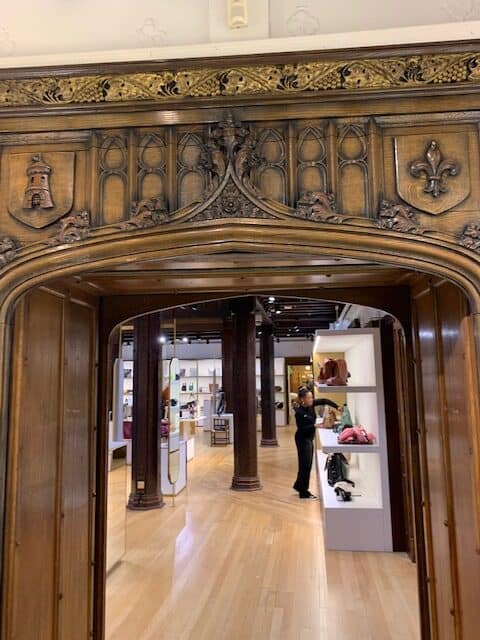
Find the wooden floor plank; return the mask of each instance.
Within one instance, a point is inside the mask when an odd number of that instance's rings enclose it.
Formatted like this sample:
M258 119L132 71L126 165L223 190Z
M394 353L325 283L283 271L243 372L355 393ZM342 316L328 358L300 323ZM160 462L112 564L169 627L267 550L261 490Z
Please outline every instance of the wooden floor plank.
M296 457L292 428L281 428L279 434L280 448L259 448L260 471L264 490L253 493L237 493L230 490L233 460L231 447L211 448L202 439L206 434L197 434L196 458L189 464L188 488L177 499L174 507L170 498L163 509L149 512L127 512L127 550L121 563L109 575L107 583L107 640L324 640L417 640L419 621L415 568L404 554L329 552L324 551L320 502L299 500L291 488L295 473Z

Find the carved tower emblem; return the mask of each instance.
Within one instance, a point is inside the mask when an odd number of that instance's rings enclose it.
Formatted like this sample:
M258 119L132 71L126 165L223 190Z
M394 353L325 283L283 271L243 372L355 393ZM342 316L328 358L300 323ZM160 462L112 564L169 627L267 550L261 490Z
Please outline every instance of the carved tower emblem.
M397 189L398 193L403 200L420 211L435 215L440 214L458 205L466 199L470 193L469 160L468 136L461 134L442 134L439 140L413 136L403 136L395 138L395 158Z
M51 195L49 182L51 171L51 167L43 161L41 154L33 155L30 166L27 169L27 186L25 190L23 205L23 209L50 209L54 207Z
M74 182L74 152L50 152L46 154L13 154L8 157L9 173L9 185L8 208L10 214L25 225L37 229L42 229L56 222L71 210L73 204ZM25 187L25 175L28 181Z

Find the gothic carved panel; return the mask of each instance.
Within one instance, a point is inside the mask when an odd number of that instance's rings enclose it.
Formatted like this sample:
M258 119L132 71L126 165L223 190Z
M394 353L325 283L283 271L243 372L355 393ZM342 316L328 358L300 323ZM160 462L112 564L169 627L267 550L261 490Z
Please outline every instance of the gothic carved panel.
M156 197L164 194L167 171L166 144L162 136L153 132L149 132L141 137L138 144L137 159L136 193L140 199L147 199Z
M430 136L399 136L395 138L395 160L397 191L402 199L421 211L435 215L445 212L463 202L470 194L470 179L468 161L469 148L468 135L459 132L454 134L443 133L434 139Z
M337 133L338 188L338 208L342 213L361 216L368 215L369 209L368 158L368 144L366 132L362 125L352 124L346 124L339 127Z
M286 203L287 199L286 166L286 144L283 132L277 128L269 127L257 132L257 144L256 149L261 162L255 173L255 184L258 189L264 196L281 203Z
M179 208L185 207L193 202L202 200L207 187L207 178L206 169L203 163L204 143L202 138L198 132L191 131L183 134L178 141L177 150L177 199Z
M127 199L128 167L128 152L125 138L121 135L107 135L102 138L99 153L99 199L103 224L111 224L124 219Z
M49 152L43 154L39 153L31 154L22 153L9 155L9 187L8 210L13 217L22 223L35 229L42 229L54 223L72 209L74 194L74 170L75 152ZM20 175L24 177L20 183Z
M324 129L319 126L308 126L299 132L297 143L296 155L297 159L297 191L300 193L307 191L314 192L325 191L327 187L327 146Z

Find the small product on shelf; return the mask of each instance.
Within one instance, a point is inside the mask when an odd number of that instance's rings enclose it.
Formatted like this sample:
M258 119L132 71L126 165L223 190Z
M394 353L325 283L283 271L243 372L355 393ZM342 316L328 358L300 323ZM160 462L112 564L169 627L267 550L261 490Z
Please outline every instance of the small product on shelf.
M351 376L348 370L347 361L343 358L328 358L320 368L318 380L319 385L336 386L346 386L348 382L348 378Z
M344 404L343 406L341 419L339 423L334 426L335 433L341 433L344 429L352 427L354 423L352 419L348 405Z
M338 436L338 444L375 444L375 438L374 434L367 432L363 427L359 426L345 428Z
M354 482L348 478L348 461L345 455L337 452L338 453L332 453L327 456L325 467L327 474L328 483L334 490L338 500L348 502L352 500L351 487L355 486Z
M336 422L336 416L334 410L330 407L327 404L324 408L322 423L321 424L322 428L329 429L334 429Z

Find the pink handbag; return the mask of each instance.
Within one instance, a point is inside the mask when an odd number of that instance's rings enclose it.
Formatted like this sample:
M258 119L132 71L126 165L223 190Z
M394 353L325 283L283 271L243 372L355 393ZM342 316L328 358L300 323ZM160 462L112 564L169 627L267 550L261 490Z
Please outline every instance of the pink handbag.
M337 440L339 444L373 444L375 441L375 436L371 433L367 433L363 427L360 426L356 427L350 427L343 430L338 436Z

